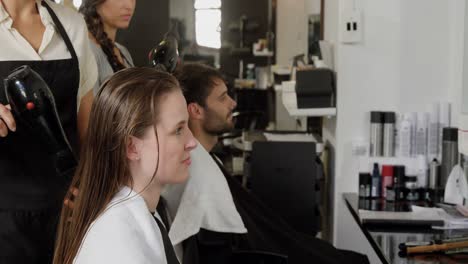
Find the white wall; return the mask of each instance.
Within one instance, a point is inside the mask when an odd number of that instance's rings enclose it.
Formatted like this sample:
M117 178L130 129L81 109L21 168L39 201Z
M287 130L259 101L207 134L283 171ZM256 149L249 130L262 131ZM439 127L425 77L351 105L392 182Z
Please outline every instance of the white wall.
M457 120L460 107L459 100L461 92L461 69L464 5L464 0L441 1L437 0L337 0L339 13L354 6L363 12L363 42L355 45L336 43L337 87L338 92L336 130L336 155L334 187L334 242L338 247L355 250L371 254L371 263L379 263L356 229L352 219L344 205L342 198L342 192L358 192L358 174L356 166L351 155L351 144L356 138L369 138L369 110L386 110L402 112L428 110L429 104L435 101L449 101L453 103L452 123ZM333 38L338 34L338 27L331 29L325 24L325 36Z

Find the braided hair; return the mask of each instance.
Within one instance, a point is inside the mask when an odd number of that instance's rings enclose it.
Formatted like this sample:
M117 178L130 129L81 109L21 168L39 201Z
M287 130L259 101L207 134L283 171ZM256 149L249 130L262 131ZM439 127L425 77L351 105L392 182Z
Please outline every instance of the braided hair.
M113 41L109 38L107 34L104 30L104 26L101 18L97 11L97 7L105 2L107 0L85 0L79 9L79 12L83 14L86 23L89 31L93 36L96 40L105 54L114 72L118 71L125 68L125 67L118 59L114 51L115 49L115 45Z

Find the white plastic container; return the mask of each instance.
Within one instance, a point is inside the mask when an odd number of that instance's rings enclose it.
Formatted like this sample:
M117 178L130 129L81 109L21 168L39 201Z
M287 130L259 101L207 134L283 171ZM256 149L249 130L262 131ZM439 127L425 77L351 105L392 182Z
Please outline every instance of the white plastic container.
M438 138L438 160L442 160L442 148L443 128L448 127L450 127L450 103L446 102L442 102L440 103L439 114L439 130L438 128L439 133Z
M411 156L416 156L416 137L417 123L418 113L416 112L411 112L409 114L411 125L411 146L410 153L411 151Z
M418 155L416 161L416 166L417 186L420 188L427 188L428 186L428 165L426 156L422 155Z
M429 114L424 112L419 112L418 114L416 130L416 148L415 153L416 155L420 155L427 156L427 140L428 130Z
M411 142L412 130L411 115L413 114L405 114L402 120L399 125L398 137L398 141L399 151L397 154L398 157L411 157Z
M429 115L428 134L428 144L427 151L428 161L430 162L435 159L439 160L438 156L439 150L439 104L437 103L433 103L431 107L431 110Z

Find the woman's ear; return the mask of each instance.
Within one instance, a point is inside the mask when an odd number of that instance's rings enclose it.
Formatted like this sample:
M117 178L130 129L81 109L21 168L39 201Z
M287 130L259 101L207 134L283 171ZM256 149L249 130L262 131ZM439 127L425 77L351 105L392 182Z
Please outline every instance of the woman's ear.
M136 137L132 136L130 136L130 137L127 144L127 158L130 160L135 161L140 159L141 149L142 140Z
M204 112L202 107L197 103L191 102L193 103L189 103L187 107L190 119L202 119Z

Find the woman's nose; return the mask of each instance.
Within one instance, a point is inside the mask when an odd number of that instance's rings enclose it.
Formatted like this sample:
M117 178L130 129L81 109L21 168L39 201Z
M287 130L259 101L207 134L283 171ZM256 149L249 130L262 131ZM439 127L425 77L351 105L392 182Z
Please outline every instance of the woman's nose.
M189 129L189 136L188 141L186 145L186 149L189 151L193 150L197 145L197 142L191 131Z

